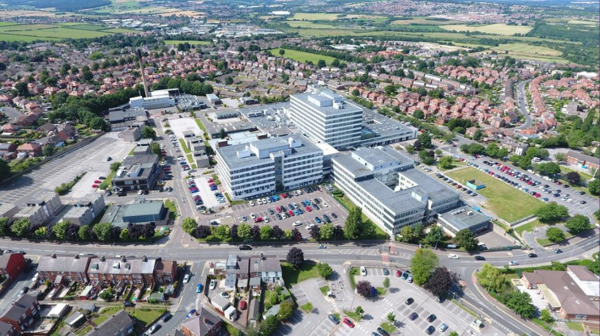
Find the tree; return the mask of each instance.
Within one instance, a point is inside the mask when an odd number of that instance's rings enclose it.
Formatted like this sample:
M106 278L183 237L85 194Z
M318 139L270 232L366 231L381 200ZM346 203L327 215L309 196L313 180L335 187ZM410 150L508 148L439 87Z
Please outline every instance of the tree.
M79 239L85 241L90 239L90 230L89 226L81 226L78 230L77 236L78 234Z
M122 241L126 241L130 239L129 230L127 228L123 228L125 229L122 229L119 235L119 239Z
M595 179L588 183L588 189L591 194L596 196L600 194L600 181L599 179Z
M449 333L449 336L459 336L458 332L454 331L453 331Z
M285 50L283 49L279 49L279 55L283 56L285 54Z
M452 285L453 279L452 275L446 267L437 267L434 271L429 279L425 283L424 288L429 291L434 295L439 297L446 294Z
M274 227L273 225L271 236L275 239L282 239L284 235L284 231L277 225L275 225Z
M530 295L526 292L516 291L510 291L505 297L501 297L501 301L509 308L513 310L517 314L521 316L521 317L529 319L535 317L537 312L537 308L532 304Z
M229 226L225 225L220 225L214 229L214 235L218 238L223 240L228 238L230 233L229 232Z
M9 224L9 218L7 217L0 217L0 236L4 236L7 235L9 227L8 222Z
M548 323L553 323L555 319L552 316L549 310L548 309L544 309L540 311L540 319L545 322Z
M49 156L53 155L55 150L55 146L52 144L47 144L47 145L43 147L42 154L45 156Z
M435 162L434 155L430 155L430 152L424 149L420 151L419 152L419 157L422 163L426 164L427 165L431 165ZM431 152L432 154L434 153L432 152Z
M362 214L362 208L356 207L351 208L345 221L344 234L347 239L356 239L360 236L362 229L363 225Z
M588 217L583 215L578 214L566 221L565 228L569 229L569 232L573 234L578 234L591 228L590 221Z
M226 132L224 128L221 128L220 131L220 139L225 139L226 137Z
M557 261L551 261L551 269L555 271L566 271L566 269L567 267L561 263Z
M414 111L413 116L413 117L417 119L421 119L421 120L425 118L425 114L424 113L421 109L418 109Z
M272 232L272 228L269 225L265 225L260 228L260 239L263 240L267 240L271 239Z
M318 273L322 278L327 279L333 272L333 271L330 265L326 263L321 262L317 264L317 269Z
M364 309L360 306L358 306L355 308L355 312L361 319L364 313L365 313Z
M356 285L356 287L357 293L365 297L371 296L371 290L372 286L370 282L365 280L360 280Z
M286 258L286 261L292 265L296 269L300 267L304 262L304 254L302 250L298 248L294 247L292 247L289 251Z
M555 160L559 162L566 162L567 160L567 155L563 153L555 153L554 156Z
M278 329L280 322L278 318L274 315L269 315L264 321L260 323L259 328L261 335L267 336L272 334Z
M468 251L471 251L476 249L478 245L478 240L473 233L473 232L468 229L465 229L458 231L455 237L454 236L454 241L461 247Z
M144 128L143 126L141 133L143 138L157 139L156 138L156 132L152 127L146 126Z
M437 164L439 168L444 169L448 169L452 168L453 162L453 158L450 156L444 156L440 159L439 159Z
M354 97L358 97L360 95L360 91L357 89L353 89L352 92L351 92Z
M481 130L479 129L477 129L474 134L473 137L474 140L476 141L480 141L483 136L483 134Z
M311 238L314 239L319 239L320 235L320 227L316 225L315 225L311 227L310 226L309 233Z
M432 146L432 142L431 137L428 132L425 132L421 134L417 138L421 144L422 147L425 148L429 148Z
M110 170L114 172L115 172L120 168L121 164L120 162L113 162L110 166Z
M209 226L205 225L198 225L198 226L194 235L197 238L204 239L208 237L211 233L211 229Z
M504 291L505 288L510 287L510 285L506 279L505 275L503 275L501 270L488 263L484 263L480 271L476 275L478 279L480 285L485 288L496 293L500 293Z
M568 181L573 184L579 184L581 179L581 177L579 173L574 171L570 172L568 172L565 176L567 180Z
M150 146L152 155L153 154L161 156L162 150L159 144L155 142L152 142Z
M111 223L105 222L107 223L101 223L94 225L93 230L94 234L97 236L100 241L105 242L109 240L110 236Z
M31 94L30 93L28 89L28 83L24 82L20 82L16 83L14 87L15 87L16 93L18 96L27 97Z
M181 226L185 233L191 234L196 231L198 225L195 219L189 217L184 219Z
M243 239L246 240L250 238L251 236L251 226L245 223L241 223L238 228L238 236Z
M445 235L443 230L442 227L436 225L432 225L430 230L425 237L424 240L425 243L430 245L431 246L435 246L445 238Z
M413 243L417 242L420 237L420 232L416 232L418 231L412 226L408 225L401 228L400 233L401 237L399 237L400 242Z
M253 225L251 229L251 237L255 240L261 239L260 238L260 232L261 234L260 227L257 225Z
M229 76L225 78L225 83L226 85L230 85L234 83L234 81L232 77L230 76Z
M12 223L11 228L10 227L12 233L19 237L23 237L29 231L30 223L29 219L25 218L21 219L16 220Z
M334 227L332 223L326 223L326 224L320 227L319 236L320 239L323 240L328 240L332 238L334 233Z
M318 59L317 66L318 69L326 67L326 61L321 59L319 61Z
M559 174L561 170L559 165L553 162L549 162L547 163L543 163L536 165L535 169L542 175L549 176L554 176L555 174Z
M423 285L429 278L434 270L439 264L439 260L436 254L432 251L428 249L418 248L415 252L414 256L411 260L411 271L414 280L417 285Z
M292 304L288 301L283 301L280 305L277 315L280 321L285 321L291 317L294 309Z
M568 216L568 210L565 206L559 205L555 202L550 202L539 207L534 213L540 221L545 222L552 222Z
M113 299L114 295L112 288L109 287L100 293L99 296L101 299L107 302L109 302Z
M394 314L391 312L389 312L386 317L386 319L387 319L389 323L393 325L395 322L396 318L395 314Z
M386 277L383 282L383 286L386 288L389 288L390 284L390 281L388 277Z
M551 242L556 243L563 241L565 239L565 235L563 231L560 229L555 227L551 227L546 230L546 236Z
M65 240L67 236L67 230L71 224L67 221L64 221L64 220L57 223L53 226L52 227L52 231L57 238L61 240Z

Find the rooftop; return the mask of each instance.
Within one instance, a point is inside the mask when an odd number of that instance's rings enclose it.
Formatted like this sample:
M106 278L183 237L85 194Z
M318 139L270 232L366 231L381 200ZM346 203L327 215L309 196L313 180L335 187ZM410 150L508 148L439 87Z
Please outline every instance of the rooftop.
M305 92L291 95L293 105L295 99L309 105L323 113L329 116L339 114L343 114L361 111L363 110L351 103L345 102L344 97L326 88L316 86L312 86Z
M450 210L444 213L440 213L439 217L447 222L454 227L457 232L461 230L470 228L489 221L489 219L484 215L468 206L464 206L462 207Z

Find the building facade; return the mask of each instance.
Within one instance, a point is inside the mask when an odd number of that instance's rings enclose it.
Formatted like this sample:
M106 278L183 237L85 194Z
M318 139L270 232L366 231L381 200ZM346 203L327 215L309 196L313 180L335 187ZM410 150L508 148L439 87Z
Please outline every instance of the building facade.
M115 174L112 180L113 189L114 188L125 190L142 190L151 189L154 187L159 171L158 162L159 158L158 155L152 154L142 154L140 155L128 156L123 162L121 166Z
M293 135L286 138L270 138L256 141L246 144L218 147L216 152L217 164L217 169L221 181L233 199L249 199L268 195L282 191L295 189L320 182L323 176L323 152L302 135Z
M324 142L332 146L337 149L344 149L349 147L358 146L361 142L361 135L363 116L363 110L357 106L345 102L343 97L328 89L317 87L310 87L307 92L302 93L291 96L289 111L289 116L293 123L298 126L303 134L305 134L316 142Z

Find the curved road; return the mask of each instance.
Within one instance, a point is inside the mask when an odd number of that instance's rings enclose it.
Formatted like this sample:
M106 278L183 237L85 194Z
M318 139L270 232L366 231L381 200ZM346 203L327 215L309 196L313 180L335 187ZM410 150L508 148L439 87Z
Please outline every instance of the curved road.
M530 81L528 80L526 81L522 81L517 84L517 97L518 107L520 112L525 118L525 123L515 128L516 129L525 129L529 127L533 124L533 121L529 113L529 112L526 100L526 94L524 90L524 85Z

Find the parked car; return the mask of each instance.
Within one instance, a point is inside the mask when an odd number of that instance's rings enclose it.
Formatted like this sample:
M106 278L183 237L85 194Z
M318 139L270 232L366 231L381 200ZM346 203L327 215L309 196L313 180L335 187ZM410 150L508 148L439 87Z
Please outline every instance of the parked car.
M162 321L165 322L169 321L172 317L172 314L170 312L166 312L161 318Z
M202 284L198 283L200 284L197 284L196 293L201 293L202 291Z
M414 320L418 318L418 314L415 312L414 312L409 315L409 319L414 321Z
M430 335L435 331L435 327L434 327L430 325L425 331L428 335Z
M389 336L390 335L387 331L380 327L378 327L377 330L377 332L381 335L385 336Z
M361 266L360 269L361 276L367 276L367 271L365 267L363 266Z
M413 303L414 301L415 300L411 297L409 297L405 302L405 304L409 305Z
M448 329L448 325L444 323L443 323L438 327L439 331L443 332L447 330Z
M329 314L328 317L330 321L337 325L338 324L341 322L332 314Z
M190 278L190 274L185 274L183 279L183 283L186 284L189 282Z
M244 310L247 309L247 302L245 300L241 300L239 304L239 308L240 310Z
M345 317L344 318L343 320L344 324L345 324L351 328L354 328L355 326L355 325L349 318Z
M210 290L214 290L215 289L217 284L216 280L212 279L214 280L211 280L209 286Z
M427 321L431 323L432 322L436 320L437 318L437 316L433 314L431 314L427 317Z

